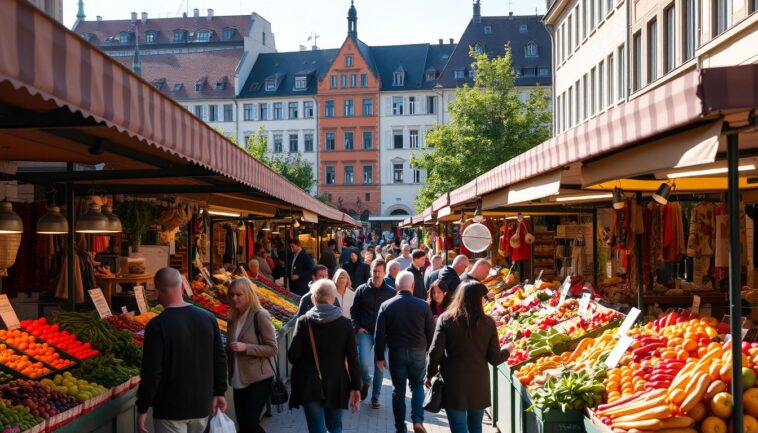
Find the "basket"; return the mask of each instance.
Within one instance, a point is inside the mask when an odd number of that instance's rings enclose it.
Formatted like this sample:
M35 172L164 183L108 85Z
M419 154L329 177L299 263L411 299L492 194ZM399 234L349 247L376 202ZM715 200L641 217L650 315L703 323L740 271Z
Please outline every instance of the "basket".
M13 266L16 260L18 251L21 241L22 234L19 233L15 234L0 234L0 276L7 276L7 269Z

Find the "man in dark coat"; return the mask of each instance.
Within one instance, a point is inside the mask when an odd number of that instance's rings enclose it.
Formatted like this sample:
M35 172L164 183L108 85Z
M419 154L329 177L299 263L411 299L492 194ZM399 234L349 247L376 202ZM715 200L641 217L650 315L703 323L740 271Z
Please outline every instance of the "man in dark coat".
M387 274L385 278L385 282L390 288L395 289L395 280L397 276L402 270L399 263L393 259L387 263Z
M302 248L299 239L290 239L289 244L292 254L292 258L288 266L288 274L290 277L290 290L294 293L301 296L308 292L308 284L310 283L314 269L314 264L312 259Z
M414 284L413 295L420 299L426 299L426 291L424 281L424 267L426 260L426 255L423 250L418 249L413 251L411 265L405 270L412 274L414 278Z
M338 267L337 260L335 253L336 247L336 242L333 238L328 241L326 248L322 248L321 256L319 260L319 264L324 265L328 270L328 278L332 278Z
M443 280L446 284L450 293L451 298L461 281L460 277L469 265L469 259L463 255L457 255L451 266L444 266L440 272L438 279Z

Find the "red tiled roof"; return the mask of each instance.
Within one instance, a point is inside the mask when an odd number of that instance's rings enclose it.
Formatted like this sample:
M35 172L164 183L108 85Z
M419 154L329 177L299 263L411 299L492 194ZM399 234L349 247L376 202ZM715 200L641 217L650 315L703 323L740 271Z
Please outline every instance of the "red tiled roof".
M177 100L220 98L234 98L234 77L236 68L243 54L242 48L178 54L139 55L141 63L141 77L154 84L159 81L165 80L159 90ZM113 58L128 68L132 69L133 56L121 56ZM196 92L194 84L204 79L206 80L202 92ZM216 90L216 83L227 81L223 90ZM174 86L179 83L183 85L179 92L174 92Z

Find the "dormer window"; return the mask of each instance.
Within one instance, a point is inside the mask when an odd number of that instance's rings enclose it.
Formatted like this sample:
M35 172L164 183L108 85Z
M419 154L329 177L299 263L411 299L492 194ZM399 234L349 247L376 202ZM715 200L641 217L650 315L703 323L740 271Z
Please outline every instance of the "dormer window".
M528 28L527 24L521 24L519 28L520 33L524 34L528 32Z
M223 40L227 40L225 41L231 40L234 35L235 31L235 29L233 28L225 28L223 31Z
M84 40L89 42L92 41L93 37L93 34L89 33L81 33L80 35Z
M353 65L353 56L351 55L345 55L345 66L348 67L352 67Z
M295 79L295 87L294 85L295 90L305 90L307 86L307 77L305 76L296 76Z
M454 71L454 79L459 80L463 80L465 77L465 71L461 69Z
M223 81L218 81L216 84L216 90L219 91L223 91L225 88L225 84L227 84Z
M127 44L130 42L131 38L131 33L127 32L122 32L120 33L119 34L119 43L122 44Z
M538 47L536 43L532 41L531 41L529 42L528 42L525 48L525 56L528 57L538 57Z
M491 34L492 34L492 26L490 25L485 25L484 30L484 34L488 35Z
M394 72L393 77L393 86L404 86L404 78L405 74L404 70L401 68Z
M211 31L206 29L197 32L197 35L196 40L199 42L209 42L211 37Z
M437 72L434 68L427 70L425 74L425 81L434 81L437 77Z
M158 32L156 31L147 31L145 35L145 41L148 43L153 43L157 40Z
M276 90L276 81L273 79L267 79L265 82L265 91L270 92L272 92Z
M186 31L182 29L178 29L173 31L173 41L176 42L185 42L186 40Z
M204 86L204 82L200 81L196 83L195 88L196 92L200 92L203 90Z
M181 83L176 83L173 87L172 91L174 92L178 92L182 91L183 87L183 84Z
M155 81L152 83L154 87L158 90L163 90L164 84L165 84L165 80L158 80L160 81Z

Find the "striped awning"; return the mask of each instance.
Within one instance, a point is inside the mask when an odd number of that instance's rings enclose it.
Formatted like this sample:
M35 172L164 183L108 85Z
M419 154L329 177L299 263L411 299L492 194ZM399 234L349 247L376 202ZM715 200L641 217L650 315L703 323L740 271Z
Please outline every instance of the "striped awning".
M353 219L315 199L249 155L242 149L196 117L175 101L165 96L150 84L24 0L0 0L0 84L8 83L16 90L23 90L33 97L42 99L108 126L143 146L158 149L187 162L207 169L245 186L302 209L307 210L329 219L357 225Z
M443 208L449 204L449 193L444 193L432 203L431 209L436 212Z

